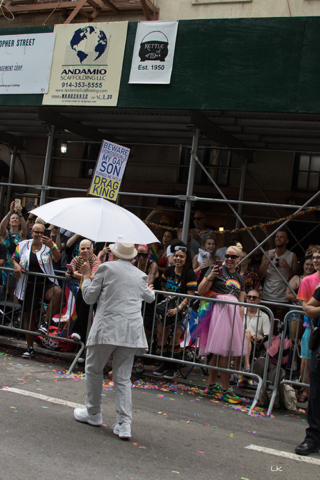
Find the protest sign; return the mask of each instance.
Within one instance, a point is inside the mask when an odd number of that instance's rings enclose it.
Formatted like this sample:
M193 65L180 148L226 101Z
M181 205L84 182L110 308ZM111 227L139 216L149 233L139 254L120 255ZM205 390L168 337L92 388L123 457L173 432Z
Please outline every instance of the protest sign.
M100 151L96 167L89 192L90 194L108 199L114 201L116 200L120 188L121 182L126 166L130 151L130 149L105 140L104 140Z

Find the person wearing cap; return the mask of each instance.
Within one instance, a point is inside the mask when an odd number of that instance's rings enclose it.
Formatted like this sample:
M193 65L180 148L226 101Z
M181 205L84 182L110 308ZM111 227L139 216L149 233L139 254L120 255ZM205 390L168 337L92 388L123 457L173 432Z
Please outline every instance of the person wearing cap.
M87 340L86 387L87 392L84 409L76 408L73 414L76 420L95 426L102 425L101 399L103 376L103 369L111 355L113 355L113 375L117 420L113 427L113 433L124 439L129 439L131 435L132 412L131 401L131 373L135 355L142 355L148 347L141 312L141 301L152 303L155 298L152 285L147 285L147 275L133 265L130 261L138 254L133 243L121 243L121 236L116 243L109 247L116 261L103 263L97 270L92 282L90 278L90 267L86 262L80 270L83 276L82 293L84 299L87 304L97 304L96 314Z

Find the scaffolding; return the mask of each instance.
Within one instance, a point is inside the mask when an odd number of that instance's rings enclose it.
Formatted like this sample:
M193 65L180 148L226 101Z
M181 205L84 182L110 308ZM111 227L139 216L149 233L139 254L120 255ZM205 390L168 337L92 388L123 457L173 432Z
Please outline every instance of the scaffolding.
M227 204L232 214L236 219L236 229L240 226L246 230L256 246L248 253L250 257L259 247L270 262L271 260L263 246L275 233L287 224L290 220L285 220L269 235L261 241L256 238L245 222L242 213L242 207L246 205L272 208L274 212L278 214L277 208L284 208L294 210L293 218L319 196L319 190L302 205L280 204L270 202L248 169L248 158L252 158L252 151L242 151L239 156L242 161L238 200L231 200L226 197L216 182L208 172L206 168L200 161L198 157L199 138L200 132L211 135L206 126L200 122L201 130L198 125L193 127L192 143L186 191L185 195L176 195L152 193L118 192L121 197L131 196L136 197L149 197L164 198L184 202L184 212L182 228L182 241L187 242L192 204L197 202L220 203ZM72 192L87 194L87 189L51 186L49 181L53 158L58 158L53 156L53 146L57 128L52 124L49 128L41 185L32 185L33 188L39 191L41 206L50 199L48 195L51 190ZM194 195L195 173L196 167L200 168L221 198L213 198L201 197ZM2 187L7 187L7 198L10 199L13 186L30 188L30 184L13 183L13 178L18 147L14 145L11 154L8 182L1 182L1 204L3 204L4 191ZM247 174L253 180L257 188L265 198L265 202L244 201L245 185ZM299 240L290 232L296 243L305 254L301 241L318 228L318 223L303 239ZM291 290L290 286L277 267L273 265L278 274ZM7 202L5 211L9 211L9 202ZM240 145L234 145L238 153ZM198 117L195 118L197 124ZM80 161L83 159L74 159Z

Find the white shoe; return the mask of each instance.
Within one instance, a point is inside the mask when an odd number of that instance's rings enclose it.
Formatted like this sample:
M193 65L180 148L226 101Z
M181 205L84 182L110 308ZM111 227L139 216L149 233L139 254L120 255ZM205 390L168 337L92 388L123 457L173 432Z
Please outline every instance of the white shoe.
M123 423L121 424L117 423L112 426L113 432L114 434L119 436L119 438L126 439L130 439L131 437L131 425L128 423Z
M74 411L74 417L77 421L90 424L90 425L94 426L98 426L102 425L102 413L100 412L96 414L93 415L88 413L87 409L85 407L84 409L76 408Z
M81 341L81 338L79 334L77 333L72 333L71 337L70 338L74 340Z

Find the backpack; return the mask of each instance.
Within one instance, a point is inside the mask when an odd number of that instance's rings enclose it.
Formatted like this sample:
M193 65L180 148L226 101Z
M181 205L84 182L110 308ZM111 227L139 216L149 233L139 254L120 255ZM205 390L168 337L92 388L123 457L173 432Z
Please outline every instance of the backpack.
M71 342L67 342L60 337L59 338L60 332L58 328L54 326L49 326L48 334L56 337L57 339L54 338L38 336L36 339L37 344L42 347L47 349L52 350L63 352L71 352L75 350L75 344Z

